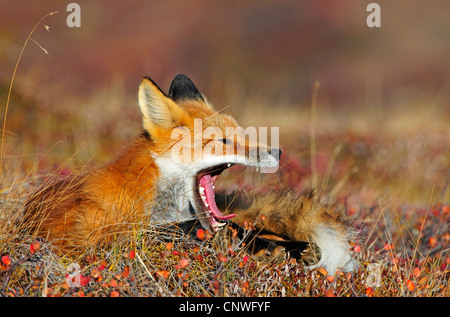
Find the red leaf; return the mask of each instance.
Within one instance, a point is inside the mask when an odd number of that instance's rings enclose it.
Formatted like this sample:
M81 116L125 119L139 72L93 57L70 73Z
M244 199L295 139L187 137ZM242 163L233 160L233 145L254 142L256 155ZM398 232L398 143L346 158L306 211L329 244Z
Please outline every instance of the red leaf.
M129 253L128 257L130 258L128 259L134 259L135 255L135 250L131 250Z
M449 206L444 205L442 208L442 211L444 215L450 211L450 210Z
M90 282L90 277L81 275L80 278L80 286L82 287L86 285Z
M183 258L180 260L180 264L181 268L186 268L189 264L189 260L185 258Z
M437 239L434 237L430 237L429 240L428 244L431 246L435 246L437 243Z
M365 295L366 293L366 296L371 297L374 295L374 292L372 288L368 287L366 289Z
M169 272L164 270L165 271L157 271L157 274L161 276L165 279L166 279L168 278L170 274Z
M106 260L102 260L100 263L100 266L97 268L101 271L102 271L107 267L108 263L107 264Z
M123 273L122 271L122 275L125 279L126 278L128 277L130 272L129 271L129 266L126 266L124 269Z
M201 240L205 240L206 238L205 230L203 229L198 229L197 232L197 238Z
M99 278L101 273L100 269L96 268L94 268L91 272L91 276L95 279Z
M415 289L415 285L411 280L407 280L406 283L409 290L412 291Z
M11 264L11 263L10 259L8 255L3 255L1 259L1 260L6 266L10 266Z
M326 276L328 275L328 273L325 268L321 267L317 270L323 275Z
M32 243L30 246L30 252L33 254L40 249L41 245L40 243L36 241L37 242Z
M384 245L384 249L387 250L393 250L394 248L393 244L388 244L388 243Z

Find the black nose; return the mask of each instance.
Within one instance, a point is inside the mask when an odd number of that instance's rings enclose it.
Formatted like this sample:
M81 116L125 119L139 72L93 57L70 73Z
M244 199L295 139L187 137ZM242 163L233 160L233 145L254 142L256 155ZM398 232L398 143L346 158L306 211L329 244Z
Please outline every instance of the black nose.
M278 160L280 160L282 153L283 152L279 149L271 149L271 153L273 156L278 158Z

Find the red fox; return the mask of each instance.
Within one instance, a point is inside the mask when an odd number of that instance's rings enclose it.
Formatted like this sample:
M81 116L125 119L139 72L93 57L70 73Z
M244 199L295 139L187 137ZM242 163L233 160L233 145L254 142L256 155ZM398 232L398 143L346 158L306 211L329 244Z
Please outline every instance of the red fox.
M100 241L106 240L117 232L126 231L131 227L149 223L156 224L198 221L200 226L213 233L232 221L239 225L247 218L265 215L267 220L264 224L266 231L292 241L306 250L308 245L318 245L314 252L320 255L315 263L335 270L338 266L351 271L355 266L349 254L349 228L341 218L322 208L318 211L311 197L306 200L300 196L294 196L289 192L281 193L283 198L269 198L277 195L250 198L239 195L231 202L226 194L216 198L214 182L223 171L234 164L264 168L278 167L281 151L251 139L243 133L235 119L214 109L187 76L180 74L173 79L167 96L148 76L143 78L139 87L138 102L143 118L143 132L112 162L87 174L68 177L60 181L43 186L30 196L25 206L25 218L27 226L37 235L50 241L63 252L76 252ZM269 238L268 243L284 244ZM294 205L288 207L285 203L294 201ZM201 137L194 133L200 129Z

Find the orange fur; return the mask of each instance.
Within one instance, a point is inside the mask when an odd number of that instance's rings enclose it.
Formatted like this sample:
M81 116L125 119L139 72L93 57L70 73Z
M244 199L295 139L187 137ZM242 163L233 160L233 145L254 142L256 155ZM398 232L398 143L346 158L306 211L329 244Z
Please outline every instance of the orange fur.
M115 161L101 168L87 174L68 178L41 188L30 197L26 205L26 217L32 229L39 235L50 240L64 251L77 250L97 242L109 233L125 229L131 224L135 224L142 220L145 200L152 200L154 186L159 174L154 162L147 160L148 141L142 136L138 136L134 141Z

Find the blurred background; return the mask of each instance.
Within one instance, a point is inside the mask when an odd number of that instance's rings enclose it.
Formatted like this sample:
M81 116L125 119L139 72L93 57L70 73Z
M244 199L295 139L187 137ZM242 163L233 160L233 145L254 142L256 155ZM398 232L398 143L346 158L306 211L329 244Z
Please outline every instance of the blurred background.
M66 23L68 1L53 0L25 1L0 0L0 106L3 120L8 89L20 51L29 33L40 18L56 9L58 14L48 17L36 29L26 47L17 71L6 122L6 154L10 157L21 157L21 171L44 169L75 155L82 162L92 161L103 162L112 157L141 127L136 98L138 84L143 76L150 76L166 93L173 77L178 73L186 73L216 108L235 115L243 125L280 126L281 144L301 156L309 150L310 116L311 99L314 83L321 82L318 94L317 137L322 148L318 149L318 168L325 169L335 145L342 142L353 157L347 168L360 163L360 171L376 170L396 160L412 174L418 167L405 158L415 144L417 153L432 151L432 162L427 158L420 167L425 168L437 158L436 168L431 171L443 188L448 170L449 123L450 25L450 2L446 0L414 0L376 1L381 7L381 28L369 28L366 24L368 1L355 0L275 1L264 0L230 1L208 0L180 1L77 1L81 8L81 28L69 28ZM418 145L417 140L399 144L386 134L386 147L378 148L374 139L389 130L396 136L414 131L420 139L419 129L432 129L433 135ZM401 153L399 157L392 157L392 152ZM309 162L308 156L304 156L304 165ZM396 164L391 170L400 170ZM325 163L320 163L321 153Z
M23 57L17 79L18 87L30 76L39 83L39 91L45 91L50 100L54 91L62 91L73 96L90 94L117 78L121 78L127 92L134 91L141 76L149 75L163 87L167 87L174 75L181 72L189 74L206 94L226 104L229 100L228 86L239 86L239 93L260 94L275 100L279 97L297 103L310 99L310 83L319 80L324 86L321 94L332 100L332 104L354 105L372 94L382 93L380 97L389 98L400 93L419 95L436 95L448 78L449 67L448 56L450 43L449 2L444 0L426 1L414 0L380 1L382 28L369 28L366 24L368 1L351 0L343 1L318 0L314 1L225 1L205 0L183 1L145 1L141 0L121 1L77 1L81 8L81 28L69 28L66 24L68 1L48 0L38 1L13 1L1 0L0 5L0 47L1 81L8 84L21 47L27 35L37 21L47 13L57 10L58 14L45 20L51 32L39 27L32 37L49 52L48 56L31 42Z

